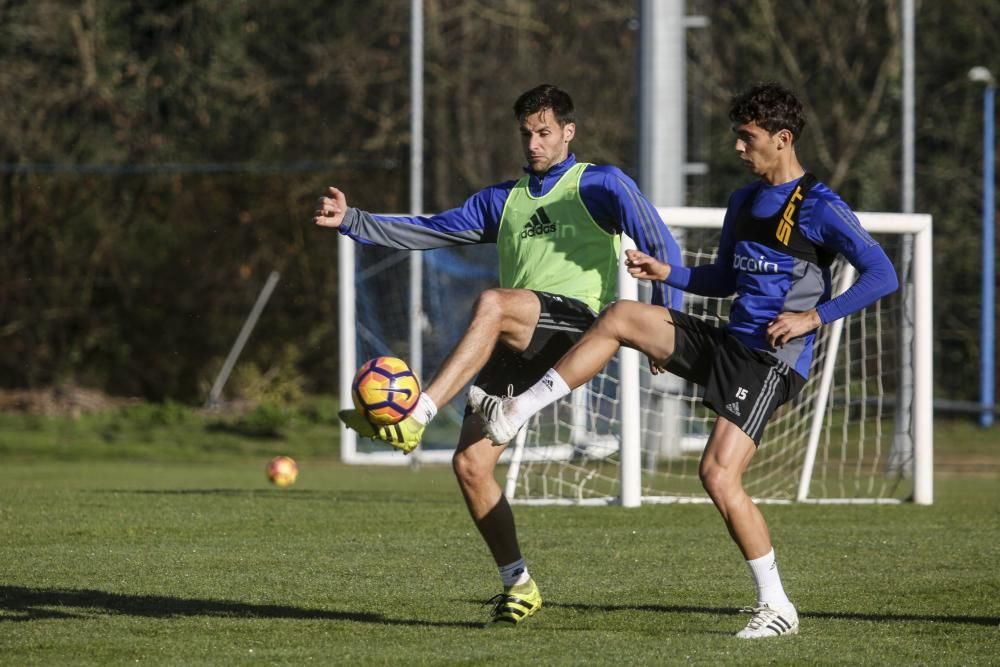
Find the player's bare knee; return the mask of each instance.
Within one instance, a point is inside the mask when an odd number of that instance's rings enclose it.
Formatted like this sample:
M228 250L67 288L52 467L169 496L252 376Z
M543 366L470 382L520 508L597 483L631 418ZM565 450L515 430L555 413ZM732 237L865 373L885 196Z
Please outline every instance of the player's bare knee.
M716 485L716 476L713 469L703 464L699 467L699 479L704 490L709 493L710 497L712 494L712 490Z
M710 497L717 502L722 501L732 493L734 486L738 486L738 480L734 480L730 472L723 467L712 463L703 462L699 470L699 477L703 487Z
M606 307L600 314L597 320L593 326L604 335L614 338L618 340L622 340L623 332L629 316L629 302L615 301Z
M473 316L474 320L498 320L502 318L506 300L503 294L499 289L491 288L480 293L475 303L473 311Z
M493 479L494 466L490 460L486 460L473 454L468 447L455 452L452 459L452 467L457 479L462 486L476 486L485 479Z

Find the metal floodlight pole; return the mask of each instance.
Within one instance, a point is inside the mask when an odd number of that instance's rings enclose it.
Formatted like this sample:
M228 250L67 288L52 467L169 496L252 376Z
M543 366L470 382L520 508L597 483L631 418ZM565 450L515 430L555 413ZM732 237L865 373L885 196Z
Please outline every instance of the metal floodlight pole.
M893 440L887 464L887 472L894 473L902 472L906 476L912 475L914 460L914 430L913 407L915 389L913 365L915 332L912 315L915 311L913 278L914 241L913 234L903 235L900 251L900 280L904 315L898 335L900 340L900 354L897 391L897 407ZM914 0L904 0L902 4L902 33L903 37L902 60L902 166L901 183L902 195L901 208L903 213L913 213L915 197L915 15Z
M411 125L410 168L410 214L417 215L423 214L423 191L424 169L423 151L424 57L424 25L422 0L411 0ZM409 366L423 380L422 343L423 310L422 306L423 260L421 251L410 251L410 299Z
M902 7L903 43L902 57L903 77L902 122L902 212L907 213L914 213L915 191L915 17L914 0L904 0ZM912 237L908 236L909 243L912 247Z
M994 141L995 91L996 83L990 71L986 67L978 66L971 69L968 74L970 81L984 84L983 103L983 200L982 225L983 229L982 248L980 388L980 425L987 428L993 424L994 397L994 364L995 304L994 280L995 268L994 234L995 199L994 190L994 168L995 152Z
M685 0L642 0L639 4L639 86L638 135L640 187L655 206L682 206L684 202L686 141L676 139L686 137L685 74ZM653 467L660 450L679 444L682 433L675 427L679 423L676 401L667 394L677 391L672 376L663 376L653 410L663 425L663 442L643 443L640 366L637 352L623 348L620 354L621 428L621 504L626 507L641 506L641 472L643 447L649 452L648 464ZM619 263L619 297L625 299L638 299L637 284Z

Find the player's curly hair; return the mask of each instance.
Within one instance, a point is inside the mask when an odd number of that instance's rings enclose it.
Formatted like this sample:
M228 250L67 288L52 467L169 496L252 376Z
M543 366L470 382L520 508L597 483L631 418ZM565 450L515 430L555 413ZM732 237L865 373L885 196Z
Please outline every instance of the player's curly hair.
M792 91L778 83L772 82L757 83L749 89L733 98L730 105L729 118L733 123L744 124L754 122L772 134L783 129L790 130L793 144L800 136L806 123L802 104Z
M525 92L518 97L513 106L514 116L519 122L523 122L526 117L546 109L550 109L561 127L576 120L574 104L569 94L554 85L548 84L542 84Z

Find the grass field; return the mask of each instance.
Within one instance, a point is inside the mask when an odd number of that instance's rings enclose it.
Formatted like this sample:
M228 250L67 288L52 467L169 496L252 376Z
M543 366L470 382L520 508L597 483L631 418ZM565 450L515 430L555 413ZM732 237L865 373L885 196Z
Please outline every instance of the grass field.
M267 438L241 436L236 428L206 429L186 418L156 419L134 433L131 419L113 429L100 424L0 421L0 451L8 458L0 485L0 665L88 664L610 664L997 664L1000 660L1000 482L995 475L939 475L935 505L850 507L766 506L786 586L801 613L800 636L750 644L730 636L748 620L736 610L754 601L749 574L712 506L620 508L516 508L522 543L545 600L543 611L519 628L483 629L484 601L499 591L495 569L467 516L448 467L401 469L347 468L336 462L317 429L295 429ZM269 455L297 454L303 473L294 488L270 488L262 472ZM205 438L197 451L187 440Z

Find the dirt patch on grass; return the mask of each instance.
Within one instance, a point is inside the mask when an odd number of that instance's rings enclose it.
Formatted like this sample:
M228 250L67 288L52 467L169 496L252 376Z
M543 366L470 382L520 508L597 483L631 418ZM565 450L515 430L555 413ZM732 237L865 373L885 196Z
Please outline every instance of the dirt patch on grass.
M979 455L964 456L951 454L947 456L936 456L934 462L935 473L947 476L1000 478L1000 456L995 457Z
M47 388L31 390L0 390L0 412L24 413L51 416L78 416L82 414L109 411L123 406L141 403L142 399L132 398L112 397L100 391L71 385L60 385Z

